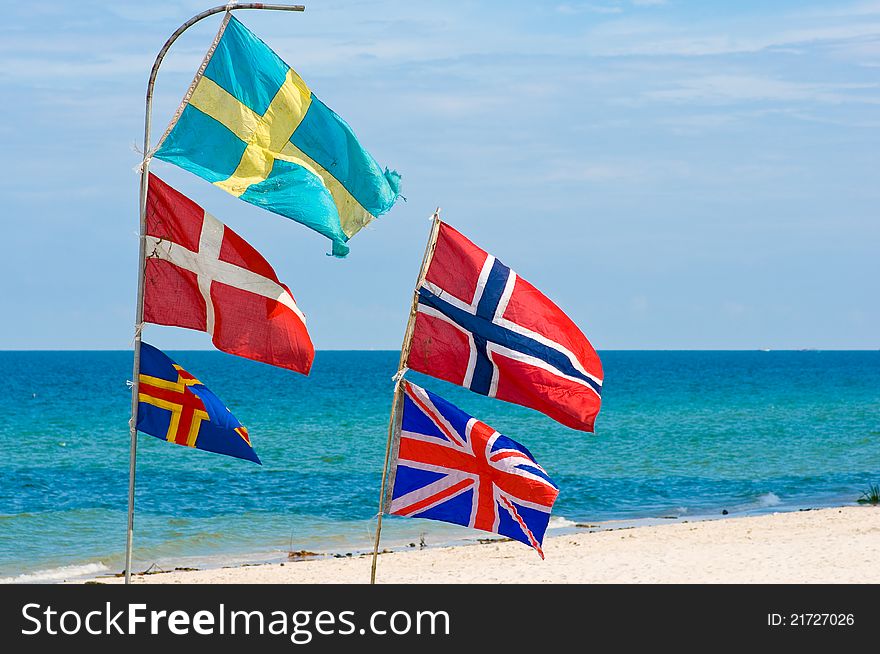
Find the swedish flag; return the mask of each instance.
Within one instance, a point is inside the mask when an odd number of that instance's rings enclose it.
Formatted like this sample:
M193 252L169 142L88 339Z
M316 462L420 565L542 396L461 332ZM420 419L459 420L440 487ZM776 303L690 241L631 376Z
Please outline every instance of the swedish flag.
M399 174L381 168L361 146L350 127L314 95L302 79L282 59L228 12L203 64L154 154L156 158L178 165L243 200L306 225L333 240L333 255L344 256L348 253L347 241L376 217L390 210L399 195Z

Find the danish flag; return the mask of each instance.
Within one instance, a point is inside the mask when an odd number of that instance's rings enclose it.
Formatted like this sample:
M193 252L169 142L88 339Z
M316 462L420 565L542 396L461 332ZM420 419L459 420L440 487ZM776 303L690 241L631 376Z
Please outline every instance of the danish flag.
M209 333L215 346L222 351L307 374L314 358L314 349L305 325L305 319L288 288L279 281L273 268L257 251L232 230L195 203L153 175L150 174L147 200L144 320L156 324L184 327Z
M478 393L535 409L572 428L592 432L600 408L603 373L599 357L586 337L563 311L533 286L493 256L478 247L449 225L441 222L433 254L424 281L419 285L417 311L407 366L412 369L468 388Z
M543 558L542 541L549 521L551 509L558 495L558 488L526 448L434 394L408 382L403 382L402 414L393 459L390 512L395 515L433 519L504 535L532 546Z

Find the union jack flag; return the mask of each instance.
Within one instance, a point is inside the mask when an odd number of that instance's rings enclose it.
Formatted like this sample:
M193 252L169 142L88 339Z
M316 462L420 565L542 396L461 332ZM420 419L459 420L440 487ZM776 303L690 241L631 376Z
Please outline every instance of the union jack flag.
M404 380L401 417L395 441L395 455L392 461L392 477L389 513L402 516L425 518L457 524L510 537L534 547L543 559L542 543L553 505L560 491L527 449L434 394Z
M603 373L599 357L585 336L565 313L531 284L447 224L440 223L436 244L425 278L418 288L418 306L408 363L409 368L468 388L478 393L535 409L572 428L591 432L600 407Z

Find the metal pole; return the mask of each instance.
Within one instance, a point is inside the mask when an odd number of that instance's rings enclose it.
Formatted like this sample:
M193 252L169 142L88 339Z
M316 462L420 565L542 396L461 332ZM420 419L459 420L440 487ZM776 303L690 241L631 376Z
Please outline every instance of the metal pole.
M124 578L126 584L131 584L131 574L134 516L135 481L137 446L137 427L141 341L141 333L143 326L144 297L146 209L147 190L149 174L151 118L153 92L159 68L167 52L180 35L193 25L205 18L221 12L243 9L257 9L301 12L305 10L304 5L286 5L255 3L247 3L237 4L231 3L206 10L194 16L179 27L167 40L156 57L149 77L146 94L144 136L143 148L144 160L141 169L139 205L139 254L132 382L131 417L129 422L130 432L129 479L128 496L128 512Z
M438 206L431 218L432 225L422 262L418 279L413 294L410 311L399 362L398 373L405 368L410 352L413 333L418 305L418 290L424 281L434 253L441 223L440 214L441 210Z
M395 384L391 412L389 419L388 431L380 491L379 510L377 518L377 524L374 541L374 546L371 567L371 578L370 583L375 584L377 560L382 525L382 521L385 508L385 499L387 475L391 448L394 432L394 428L398 406L402 393L402 379L398 377Z
M377 560L383 517L385 509L386 484L395 424L397 413L402 395L402 383L407 361L410 353L415 321L418 305L418 291L425 278L433 256L439 231L440 221L440 208L438 207L432 216L432 225L414 292L400 356L398 368L395 378L395 386L389 423L384 462L380 487L379 509L378 513L371 567L371 584L375 584Z

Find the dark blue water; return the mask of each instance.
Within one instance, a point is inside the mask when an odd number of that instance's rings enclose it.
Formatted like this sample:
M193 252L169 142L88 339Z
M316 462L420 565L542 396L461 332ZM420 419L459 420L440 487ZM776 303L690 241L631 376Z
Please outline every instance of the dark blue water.
M535 412L493 400L411 373L411 379L437 392L528 447L561 487L554 524L619 519L746 512L853 502L870 483L880 482L880 352L603 352L606 377L603 408L595 436L572 431ZM172 445L145 435L139 439L135 567L267 559L293 549L349 551L370 546L397 352L319 352L310 378L215 352L178 352L171 355L219 395L247 427L264 466ZM53 578L122 568L127 495L130 352L0 352L0 555L0 577ZM390 519L384 537L388 543L407 542L424 532L429 543L463 536L466 532L424 520Z

